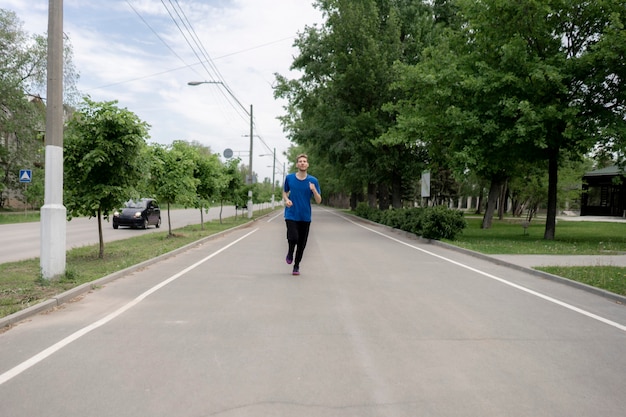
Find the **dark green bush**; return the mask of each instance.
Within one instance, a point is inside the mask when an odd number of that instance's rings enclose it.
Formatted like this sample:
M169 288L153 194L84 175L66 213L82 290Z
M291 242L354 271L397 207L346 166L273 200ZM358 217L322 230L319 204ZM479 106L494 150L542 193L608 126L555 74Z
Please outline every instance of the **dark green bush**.
M430 207L424 212L424 216L422 222L422 237L429 239L445 239L454 240L457 234L461 232L466 226L466 222L463 217L463 213L457 210L449 209L443 206Z
M421 235L422 229L422 225L424 208L410 208L405 210L406 212L406 219L405 223L402 228L402 230L419 235Z
M394 228L403 229L403 226L406 222L406 210L400 209L392 209L381 212L379 223L389 226Z
M462 212L457 210L449 209L444 206L440 206L421 208L395 209L383 211L370 207L365 203L359 203L355 210L355 214L363 218L391 227L409 232L428 239L448 239L452 240L467 226Z
M355 214L360 217L368 219L367 215L369 210L369 206L365 202L361 202L359 203L358 203L354 211Z
M382 215L381 211L377 209L369 207L368 203L363 202L359 202L355 210L355 214L361 217L369 220L375 222L379 222Z

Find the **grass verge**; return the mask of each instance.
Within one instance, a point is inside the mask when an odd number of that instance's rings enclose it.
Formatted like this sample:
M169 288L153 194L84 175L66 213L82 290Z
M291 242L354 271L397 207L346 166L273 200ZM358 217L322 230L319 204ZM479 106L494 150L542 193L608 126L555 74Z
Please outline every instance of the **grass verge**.
M535 269L566 278L576 281L620 295L626 296L626 267L607 266L582 267L538 267Z
M40 213L37 211L0 211L0 224L24 223L27 222L36 222L40 221Z
M0 264L0 317L6 316L51 298L79 285L90 282L144 261L161 255L206 237L249 222L247 218L240 217L236 219L232 217L219 221L206 222L203 230L200 225L193 225L174 230L173 237L168 237L167 231L139 235L133 238L105 243L103 260L98 258L98 244L68 250L66 257L66 274L59 279L47 280L41 278L39 258ZM271 209L254 211L254 219L267 214Z
M482 219L471 217L467 218L468 227L453 241L446 242L485 254L536 254L559 255L611 255L626 254L626 223L579 221L559 221L556 227L556 235L554 240L543 240L545 226L544 221L531 223L525 230L522 226L522 220L516 219L494 220L492 227L488 229L480 229Z
M561 221L557 223L555 239L551 241L543 240L545 225L542 221L534 221L525 230L520 219L508 219L494 221L491 229L481 229L482 218L467 218L468 226L456 240L447 243L485 254L537 254L560 255L626 255L626 223L579 221ZM557 267L537 267L536 269L609 291L626 297L626 268L614 266L599 266Z

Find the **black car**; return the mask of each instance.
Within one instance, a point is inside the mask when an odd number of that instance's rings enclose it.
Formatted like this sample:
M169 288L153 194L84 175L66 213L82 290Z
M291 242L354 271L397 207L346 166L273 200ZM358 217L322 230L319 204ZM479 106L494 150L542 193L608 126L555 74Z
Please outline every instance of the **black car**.
M161 222L160 209L156 200L149 198L144 198L138 201L129 200L123 209L113 212L113 228L117 230L119 226L126 226L136 228L141 228L146 229L149 225L153 225L159 229Z

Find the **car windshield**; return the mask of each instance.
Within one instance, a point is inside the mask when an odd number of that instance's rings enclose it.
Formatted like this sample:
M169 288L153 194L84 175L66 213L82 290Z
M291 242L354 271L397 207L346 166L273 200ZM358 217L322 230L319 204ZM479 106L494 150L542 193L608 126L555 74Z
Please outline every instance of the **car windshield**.
M146 206L146 202L144 201L138 201L136 202L132 200L130 200L126 203L126 207L129 208L145 208Z

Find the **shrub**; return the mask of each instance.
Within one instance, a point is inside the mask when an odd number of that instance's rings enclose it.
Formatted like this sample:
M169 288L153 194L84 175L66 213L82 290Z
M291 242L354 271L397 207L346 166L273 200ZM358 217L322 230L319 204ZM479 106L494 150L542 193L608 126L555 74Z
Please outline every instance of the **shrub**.
M406 215L405 210L399 209L392 209L381 212L380 219L380 223L393 228L403 229L403 226L406 222Z
M422 208L410 208L405 210L406 212L406 218L405 223L401 229L420 236L422 232L423 214L426 209Z
M358 203L354 211L357 216L364 218L368 218L368 213L370 209L366 202L361 202L359 203Z
M454 240L457 234L461 233L466 226L466 222L461 211L449 209L443 206L435 206L425 210L422 222L422 236L427 239L445 239Z
M355 210L355 214L360 217L376 222L379 222L381 217L381 212L375 208L371 208L366 202L359 202Z
M409 232L425 238L438 240L443 239L448 239L453 240L466 226L466 222L461 211L449 209L444 206L439 206L422 208L394 209L383 211L374 208L370 208L366 203L359 203L355 210L355 214L366 219L391 227Z

